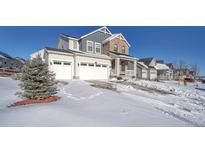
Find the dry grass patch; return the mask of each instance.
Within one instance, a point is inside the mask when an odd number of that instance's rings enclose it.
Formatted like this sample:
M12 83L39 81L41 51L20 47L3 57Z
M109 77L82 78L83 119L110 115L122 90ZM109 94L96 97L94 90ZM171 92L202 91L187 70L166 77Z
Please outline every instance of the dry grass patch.
M117 90L114 84L112 83L100 81L93 80L95 81L87 81L91 83L91 86L98 88L106 89L114 91L118 91Z

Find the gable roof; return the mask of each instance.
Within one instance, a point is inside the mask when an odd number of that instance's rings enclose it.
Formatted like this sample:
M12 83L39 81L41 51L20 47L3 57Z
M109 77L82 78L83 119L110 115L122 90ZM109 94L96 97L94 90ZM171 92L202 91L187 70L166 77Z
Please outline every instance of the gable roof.
M169 70L169 67L165 64L157 63L155 67L157 70Z
M144 64L148 66L154 58L152 57L148 58L144 58L139 60L139 61L144 63Z
M128 45L130 48L130 45L123 35L120 33L118 34L113 34L109 37L103 41L103 44L107 42L112 40L113 39L120 36L121 38L122 36L122 38Z
M102 27L98 29L87 34L80 37L80 39L84 38L94 33L99 31L103 32L103 28L106 32L107 31L108 34L112 35L112 34L109 29L105 26L103 27Z
M174 67L172 63L168 63L166 64L169 68L174 69Z
M146 65L142 62L137 62L137 64L147 69L148 69L148 66Z

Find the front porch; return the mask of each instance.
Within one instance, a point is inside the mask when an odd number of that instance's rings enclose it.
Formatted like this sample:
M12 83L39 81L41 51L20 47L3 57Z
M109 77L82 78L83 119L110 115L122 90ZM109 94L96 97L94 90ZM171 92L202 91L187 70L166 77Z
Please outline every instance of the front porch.
M112 57L111 70L111 76L127 78L136 78L136 77L137 72L136 74L137 69L136 64L137 66L137 59L133 57L127 56L122 57L118 56L119 57Z

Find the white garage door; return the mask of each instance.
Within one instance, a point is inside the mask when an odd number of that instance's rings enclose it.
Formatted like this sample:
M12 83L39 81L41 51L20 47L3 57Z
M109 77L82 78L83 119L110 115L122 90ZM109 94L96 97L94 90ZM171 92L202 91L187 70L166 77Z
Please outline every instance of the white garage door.
M79 69L79 73L80 79L88 80L91 79L108 79L108 66L103 64L86 63L80 63Z
M54 78L59 79L72 79L72 64L71 62L61 61L53 61L53 67L52 65L53 71L56 75L56 77Z

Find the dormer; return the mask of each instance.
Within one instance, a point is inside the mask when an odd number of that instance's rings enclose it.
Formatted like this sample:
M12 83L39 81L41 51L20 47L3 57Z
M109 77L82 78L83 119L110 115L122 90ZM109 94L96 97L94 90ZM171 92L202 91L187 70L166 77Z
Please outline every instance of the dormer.
M79 42L77 38L69 35L61 34L58 41L57 46L58 49L69 50L74 50L79 51Z

